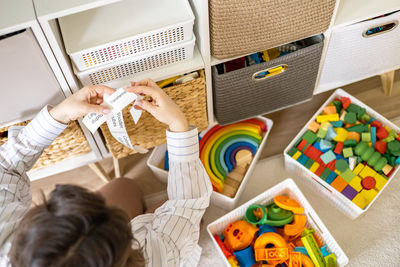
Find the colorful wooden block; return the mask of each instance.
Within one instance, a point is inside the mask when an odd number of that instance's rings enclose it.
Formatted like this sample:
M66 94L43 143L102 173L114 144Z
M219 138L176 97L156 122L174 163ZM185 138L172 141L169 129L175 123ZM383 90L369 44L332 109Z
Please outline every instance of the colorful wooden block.
M336 169L335 166L336 160L334 160L330 162L325 166L328 168L333 171Z
M319 147L321 151L324 151L332 149L332 143L330 141L323 139L319 142Z
M337 191L341 192L348 184L344 179L339 176L338 175L331 184L331 186L337 190Z
M371 140L371 134L369 133L365 133L365 132L361 134L361 137L362 141L366 142L370 142Z
M375 188L376 184L376 181L374 177L368 176L364 178L363 178L361 182L362 187L367 190L371 190L371 189Z
M390 142L387 145L387 149L390 154L394 156L400 156L400 142L396 140L394 140Z
M377 140L376 137L376 127L371 127L370 130L371 137L372 147L375 147L375 144Z
M347 171L341 172L340 176L348 183L352 181L351 180L356 176L350 169L345 170Z
M376 135L379 140L381 140L387 138L389 135L387 130L383 127L379 127L376 132Z
M363 189L360 193L368 202L370 202L375 198L378 193L379 192L374 189L368 190Z
M291 157L296 160L303 154L299 151L298 151Z
M361 107L355 104L351 103L346 109L348 112L352 112L357 113L361 108Z
M348 128L347 131L351 132L352 131L359 133L368 132L369 128L368 130L368 125L356 124L358 125L353 126Z
M317 137L320 138L325 138L327 133L327 130L323 129L324 128L319 128L318 132L317 133Z
M342 103L340 101L336 101L336 100L332 102L333 104L336 108L337 113L339 113L342 109Z
M332 171L329 169L327 168L326 167L320 176L321 179L326 180L326 179L330 174Z
M376 182L375 188L379 191L382 189L387 182L387 179L385 178L381 175L377 173L374 177Z
M329 126L325 139L328 140L333 140L337 135L335 131L332 126Z
M340 159L342 160L337 160L335 164L335 168L339 170L341 172L345 172L349 167L348 163L344 160Z
M382 171L384 174L388 176L391 171L392 171L393 167L388 164L387 164L383 167Z
M347 113L347 111L343 110L342 110L340 114L340 116L339 120L343 122L345 121L345 117Z
M347 147L354 147L358 144L356 140L350 139L344 141L344 146Z
M325 167L324 166L320 164L320 165L316 171L315 170L315 174L318 176L321 176L322 174L325 169Z
M348 185L340 192L349 199L352 200L358 193L352 186Z
M341 154L344 144L343 142L337 142L334 152L337 154Z
M316 162L312 163L314 164L308 169L312 172L315 173L318 168L320 167L320 164Z
M352 202L362 209L364 209L370 202L361 194L357 194L352 200Z
M308 160L309 158L305 155L303 154L296 160L304 166Z
M355 168L357 161L357 157L353 156L351 157L349 157L349 168L353 171Z
M396 164L400 165L400 156L398 157L397 158L395 162Z
M348 133L346 129L342 128L337 128L336 131L337 135L333 140L337 142L344 142L346 140L347 136Z
M309 130L307 130L307 132L303 135L302 139L306 140L308 142L306 143L312 144L314 143L317 138L317 137L314 132L313 132Z
M311 167L314 163L314 161L313 160L309 158L305 164L303 165L308 169L312 168Z
M352 112L348 112L344 117L344 121L347 123L350 123L351 124L356 122L357 118L357 117L356 113Z
M337 110L335 106L327 106L323 109L323 113L326 114L333 114L337 113Z
M364 165L361 163L357 164L358 165L354 168L353 172L357 175L359 175L359 174L363 169L365 165Z
M322 161L326 164L327 164L336 159L336 157L332 150L329 150L320 157Z
M362 179L360 177L356 176L350 181L349 185L353 187L357 192L360 192L363 188L362 183L361 185Z
M348 148L344 148L342 152L343 152L343 156L346 158L350 158L349 157L353 156L353 149L350 147L346 147Z
M345 109L347 109L351 103L351 102L350 98L346 97L340 97L340 101L342 102L342 107Z
M339 119L339 114L335 113L335 114L324 115L320 115L316 117L316 121L320 123L326 122L329 121L338 121Z
M356 140L354 141L359 142L360 138L360 134L356 132L348 132L347 139L348 140Z
M308 144L306 140L304 139L302 139L300 143L297 145L297 149L300 150L301 150Z
M338 128L343 127L343 121L339 120L340 121L336 121L330 122L333 127Z
M288 153L288 155L292 157L298 150L296 147L292 147L287 153Z
M374 177L376 174L376 172L370 167L366 165L365 165L363 169L360 171L359 176L362 178L364 178L368 176Z
M308 129L314 132L315 133L317 133L318 129L320 128L320 124L314 121L313 121L309 124Z
M331 171L328 176L325 180L326 182L330 184L336 179L337 175L334 171Z

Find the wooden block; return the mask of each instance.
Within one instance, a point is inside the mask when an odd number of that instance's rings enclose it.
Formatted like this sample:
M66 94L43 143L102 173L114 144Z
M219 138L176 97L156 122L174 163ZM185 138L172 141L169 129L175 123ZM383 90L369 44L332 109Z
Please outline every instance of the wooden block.
M358 143L360 139L360 134L356 132L348 132L347 139L347 140L351 140L350 139L357 141Z
M238 165L249 164L251 161L253 157L251 152L249 150L243 149L239 151L238 151L235 156L237 166Z
M360 177L356 176L350 181L349 185L353 187L357 192L360 192L363 188L361 184L361 180L362 181Z
M342 178L339 175L331 184L332 187L336 189L336 190L340 192L348 185L346 181Z
M376 173L373 169L366 165L365 165L363 169L362 170L361 172L360 170L359 176L362 178L364 178L368 176L374 177L376 174Z
M237 165L235 169L234 168L232 172L235 172L240 174L244 176L246 173L249 166L249 164L246 164L242 165Z
M238 188L237 188L225 183L222 193L223 194L227 196L232 198L234 197L236 193Z
M342 142L337 142L334 152L337 154L341 154L342 150L344 146L344 143Z
M308 129L314 132L315 133L317 132L320 127L320 124L314 121L313 121L309 124Z
M393 167L388 164L387 164L383 167L382 172L386 175L387 175L391 172Z
M236 181L240 183L243 179L245 175L233 171L233 172L228 173L227 177L225 177Z
M345 121L345 117L347 113L345 110L342 110L341 114L340 115L340 119L339 117L340 121Z
M337 128L336 131L337 135L334 139L334 141L339 142L344 142L346 140L347 136L348 133L346 129L342 128Z
M328 114L336 114L337 112L336 107L334 106L327 106L323 109L323 113Z
M363 169L365 165L364 165L361 163L360 163L354 168L353 172L357 175L359 175L359 174Z
M353 155L353 149L350 147L346 147L348 148L344 148L342 152L343 152L343 156L346 158L352 157Z
M296 160L299 158L302 153L299 151L298 151L291 157Z
M318 168L319 168L320 164L316 162L314 162L312 166L311 166L309 170L314 173L315 173Z
M364 209L370 202L361 194L357 194L352 200L352 202L362 209Z
M387 181L387 179L386 179L381 175L377 173L374 177L376 181L376 183L375 188L379 191L383 188Z
M378 193L375 189L367 190L363 189L365 190L363 190L359 193L362 194L364 198L370 202L373 200Z

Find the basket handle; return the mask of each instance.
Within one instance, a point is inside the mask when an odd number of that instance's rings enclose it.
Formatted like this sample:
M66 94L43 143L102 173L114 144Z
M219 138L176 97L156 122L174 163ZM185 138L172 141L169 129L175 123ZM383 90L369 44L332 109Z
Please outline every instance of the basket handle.
M257 82L258 81L262 81L271 77L273 77L281 74L284 72L285 72L288 67L286 64L283 64L276 66L256 72L252 76L252 80Z
M374 36L392 31L393 30L397 27L399 23L395 19L395 21L388 22L380 25L378 25L368 29L362 33L362 36L365 38L373 37Z

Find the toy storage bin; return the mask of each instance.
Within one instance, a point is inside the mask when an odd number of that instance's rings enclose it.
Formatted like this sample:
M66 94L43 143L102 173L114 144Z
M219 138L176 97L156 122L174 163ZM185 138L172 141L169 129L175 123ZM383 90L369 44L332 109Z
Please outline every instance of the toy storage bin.
M229 0L209 0L209 6L211 49L213 56L219 59L233 57L267 49L324 32L329 27L336 3L336 0L322 0L318 1L308 0L285 0L281 1L275 0L263 0L243 1L237 0L233 1Z
M180 108L185 113L186 117L191 125L196 125L200 131L206 129L208 126L206 97L206 90L204 70L199 70L200 77L185 83L178 85L167 87L163 89ZM166 131L168 126L158 121L151 115L147 112L143 112L141 117L136 125L129 111L133 103L123 109L123 115L127 131L133 146L138 145L144 148L151 148L162 144L166 142ZM110 151L115 158L122 158L137 152L121 144L111 134L105 122L101 127L105 140Z
M55 105L65 99L63 92L54 75L35 37L30 29L12 33L4 36L0 35L0 69L1 93L0 104L1 108L0 119L0 125L9 125L19 121L29 119L43 108L46 104Z
M331 89L360 80L395 69L400 68L400 28L399 24L400 16L400 11L396 13L383 17L365 21L351 25L333 29L327 49L326 56L323 64L318 87L322 91ZM389 30L380 32L374 34L366 35L367 31L388 24L393 27Z
M67 16L59 19L60 26L67 52L79 71L99 66L133 56L136 56L183 42L191 41L193 34L194 15L187 0L177 0L173 1L163 0L125 0L116 3Z
M40 169L65 160L75 157L79 155L86 154L92 151L88 142L85 137L83 132L77 122L71 122L67 128L55 139L49 147L44 150L41 156L33 167L32 170ZM5 127L0 129L0 145L4 144L8 140L6 132L7 132L9 127ZM19 123L13 126L23 126L29 123L29 121Z
M224 260L227 267L231 266L216 242L213 236L221 234L229 223L242 219L248 207L253 204L257 204L266 205L272 203L275 196L282 195L286 195L295 200L304 207L305 213L307 217L307 227L312 227L315 231L316 234L323 243L327 245L328 250L336 255L337 259L337 263L339 267L344 266L349 262L348 258L344 252L318 216L310 204L292 179L288 178L254 198L218 219L207 226L207 231L209 234L211 239L220 255Z
M193 36L192 40L147 53L138 56L126 58L109 64L84 71L79 72L74 68L75 73L79 78L83 85L92 85L105 83L113 80L118 79L139 73L152 70L161 67L186 60L192 58L195 42L195 37Z
M323 46L323 36L320 35L319 41L312 45L269 61L222 74L218 74L216 66L212 66L213 76L214 110L216 118L220 124L226 124L257 115L268 113L312 98L318 72ZM252 77L258 73L266 70L275 68L281 66L286 66L286 70L276 75L257 80Z
M308 126L322 111L324 107L325 107L336 98L343 96L351 99L351 102L356 104L366 109L366 113L375 118L383 124L388 126L397 132L400 132L400 128L395 125L365 104L352 96L341 89L339 89L334 92L315 114L307 123L306 125L286 148L284 151L285 164L285 168L289 171L297 175L301 181L313 188L315 192L328 199L330 203L352 219L356 218L368 210L369 208L394 178L400 168L396 169L384 186L373 200L363 209L359 207L341 193L335 189L329 184L313 173L297 161L288 155L288 151L293 147L297 140L308 130Z
M257 119L264 122L267 126L267 130L259 147L245 175L234 197L232 198L225 195L219 192L213 191L211 197L211 202L215 205L220 207L226 210L232 210L235 206L238 200L246 185L247 181L251 175L254 168L267 140L269 134L273 125L273 121L264 117L258 116ZM168 171L166 171L160 166L164 160L165 156L165 152L167 148L167 144L163 144L163 145L156 147L153 151L147 162L147 164L151 169L157 178L162 182L167 183L168 179ZM205 136L203 135L216 124L209 126L205 131L201 132L201 136Z

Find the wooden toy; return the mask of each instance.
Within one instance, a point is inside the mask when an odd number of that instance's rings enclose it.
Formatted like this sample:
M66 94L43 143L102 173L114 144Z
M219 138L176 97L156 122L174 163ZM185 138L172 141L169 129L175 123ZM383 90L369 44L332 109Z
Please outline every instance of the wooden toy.
M316 117L316 121L319 123L321 123L331 121L338 121L339 119L339 114L335 113L335 114L324 115L320 115Z
M335 106L328 106L324 108L323 111L324 114L336 114L337 112L337 110Z
M353 188L358 192L360 192L363 188L362 183L362 179L360 177L356 176L350 181L349 185Z
M376 132L376 134L377 138L381 140L387 138L388 136L389 135L387 130L383 127L379 127Z
M356 113L350 112L349 112L345 114L344 119L345 122L348 123L352 124L356 122L357 118L357 117Z
M342 159L339 160L337 160L335 164L335 168L339 170L341 172L345 172L349 167L348 163L346 163L348 162Z
M306 142L311 144L315 142L314 141L318 138L317 137L314 132L313 132L309 130L303 135L302 139L303 138Z
M350 140L354 140L358 143L360 139L360 134L356 132L348 132L347 139L347 140L352 139Z
M341 154L344 144L343 142L337 142L334 152L337 154Z
M378 193L375 189L367 190L363 189L360 193L368 202L368 203L372 201Z
M337 191L341 192L348 184L344 179L339 176L331 183L331 186L337 190Z
M396 156L400 156L400 142L396 140L389 142L387 145L388 152L392 155Z
M343 190L341 193L347 197L348 199L352 200L358 193L354 188L349 185L347 185Z
M376 182L375 188L378 190L381 190L386 183L387 181L388 180L381 175L377 173L374 177Z
M314 132L314 133L318 133L317 132L320 127L320 124L314 121L312 121L309 125L308 129Z
M375 146L377 140L376 133L376 127L371 127L370 130L371 137L372 147L376 147Z
M346 171L342 172L341 172L340 176L348 183L356 176L349 168Z
M251 163L253 157L251 152L247 150L242 150L238 151L235 157L236 159L236 164L240 166L250 164L250 161Z
M389 175L389 174L392 170L393 167L387 164L383 167L382 171L385 175Z
M358 206L362 209L363 209L370 203L363 195L359 193L359 194L356 195L352 200L352 202Z
M349 167L354 173L353 169L354 170L356 165L357 159L358 158L354 156L350 156L352 157L349 157Z
M348 132L346 129L342 128L337 128L336 131L337 135L333 140L337 142L344 142L346 140Z
M371 140L371 134L369 133L362 133L361 136L362 141L366 142L370 142Z
M346 158L352 157L353 155L353 149L350 147L346 147L348 148L344 148L342 152L343 152L343 156Z
M351 103L351 102L350 98L346 97L341 97L340 100L342 103L342 107L345 109L347 109Z
M365 178L361 180L361 184L363 188L367 190L371 190L371 189L375 188L376 184L376 180L372 177L370 176L369 176L365 177Z
M320 157L322 161L326 164L327 164L332 161L336 159L336 157L332 150L329 150Z

